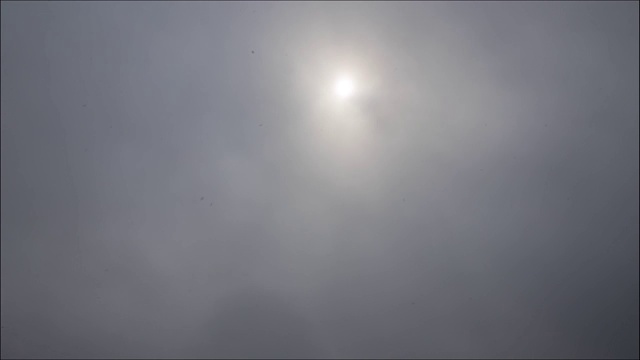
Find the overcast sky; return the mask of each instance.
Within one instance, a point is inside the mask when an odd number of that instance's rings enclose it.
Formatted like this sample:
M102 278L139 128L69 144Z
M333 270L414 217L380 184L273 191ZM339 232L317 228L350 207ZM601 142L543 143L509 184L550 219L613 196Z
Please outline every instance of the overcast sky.
M67 2L1 2L1 357L525 357L639 357L639 57L638 2ZM339 76L352 78L353 96L341 99L332 90Z

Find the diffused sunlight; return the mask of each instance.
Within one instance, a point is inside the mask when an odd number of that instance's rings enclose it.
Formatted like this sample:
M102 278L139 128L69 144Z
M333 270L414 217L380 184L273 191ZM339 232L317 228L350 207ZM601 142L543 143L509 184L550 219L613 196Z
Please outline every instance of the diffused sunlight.
M352 96L354 92L355 88L354 81L350 78L352 77L344 76L338 79L335 84L334 91L337 96L342 99L346 99Z

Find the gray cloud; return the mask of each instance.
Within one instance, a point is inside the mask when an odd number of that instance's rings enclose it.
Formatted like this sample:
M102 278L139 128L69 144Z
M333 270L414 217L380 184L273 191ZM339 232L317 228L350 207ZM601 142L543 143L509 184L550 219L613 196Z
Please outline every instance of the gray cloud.
M1 269L2 357L333 357L638 357L639 294L638 262L639 210L638 2L497 3L286 2L94 3L2 2L1 127L2 140ZM339 103L330 92L335 78L346 71L355 78L355 97Z

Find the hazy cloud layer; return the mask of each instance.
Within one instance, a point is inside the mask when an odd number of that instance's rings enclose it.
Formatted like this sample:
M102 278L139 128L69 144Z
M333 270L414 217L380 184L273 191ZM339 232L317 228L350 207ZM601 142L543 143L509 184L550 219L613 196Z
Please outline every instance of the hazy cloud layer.
M638 357L639 335L639 102L638 2L340 2L31 2L1 2L1 112L1 273L2 357L606 357ZM334 79L346 70L356 79L355 97L340 103L331 93Z

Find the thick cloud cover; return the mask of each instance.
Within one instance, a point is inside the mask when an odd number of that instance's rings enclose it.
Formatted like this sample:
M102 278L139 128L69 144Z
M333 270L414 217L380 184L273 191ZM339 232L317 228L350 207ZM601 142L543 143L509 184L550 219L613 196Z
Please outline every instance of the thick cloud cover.
M50 3L2 2L1 169L1 273L2 357L544 357L638 357L639 333L638 223L639 207L638 2L397 3L393 2L162 2ZM357 80L356 96L340 103L329 93L335 77L346 70Z

